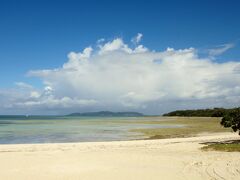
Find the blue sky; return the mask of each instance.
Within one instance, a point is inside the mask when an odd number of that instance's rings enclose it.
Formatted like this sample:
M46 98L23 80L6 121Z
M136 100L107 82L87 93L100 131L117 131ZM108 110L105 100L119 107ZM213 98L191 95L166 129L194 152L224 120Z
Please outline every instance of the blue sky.
M103 38L109 43L114 39L120 38L130 47L135 46L130 43L132 38L138 33L144 34L141 42L146 47L152 51L161 52L165 50L169 47L176 49L184 49L194 47L198 52L198 56L203 56L211 49L218 48L226 44L231 44L235 47L230 48L225 52L210 58L213 62L219 63L223 63L231 61L239 62L240 58L239 50L240 30L240 25L239 21L240 13L240 2L236 0L229 1L215 0L209 1L205 0L199 1L137 1L79 1L75 0L61 1L25 1L2 0L0 3L0 60L1 64L0 69L1 74L0 79L0 88L5 89L16 87L16 82L22 82L30 84L38 89L44 88L49 80L38 76L30 77L26 75L29 71L34 70L52 69L62 67L68 60L67 56L70 51L79 52L89 46L96 47L96 40Z

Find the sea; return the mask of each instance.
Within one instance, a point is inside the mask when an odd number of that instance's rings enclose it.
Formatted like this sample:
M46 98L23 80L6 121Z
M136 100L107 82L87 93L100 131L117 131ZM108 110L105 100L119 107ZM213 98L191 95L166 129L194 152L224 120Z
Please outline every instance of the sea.
M82 117L60 116L0 116L0 144L24 144L47 143L89 142L110 141L134 140L138 139L142 139L146 138L143 134L130 131L134 129L160 128L181 127L181 125L164 125L149 123L146 122L154 120L153 119L152 117ZM164 117L158 117L154 119L157 120L164 120Z

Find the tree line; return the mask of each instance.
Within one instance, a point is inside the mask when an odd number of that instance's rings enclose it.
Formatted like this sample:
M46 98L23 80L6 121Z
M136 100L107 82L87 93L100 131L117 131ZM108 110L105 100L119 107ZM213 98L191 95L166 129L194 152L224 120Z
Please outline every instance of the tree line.
M163 114L163 116L177 116L196 117L222 117L221 121L221 125L227 128L233 128L231 129L235 132L239 131L238 132L240 136L240 107L236 108L228 109L222 108L206 109L188 110L179 110Z
M162 115L165 116L177 116L194 117L222 117L227 114L228 114L234 110L238 109L240 108L233 108L229 109L221 108L215 108L211 109L203 109L187 110L179 110L173 111Z

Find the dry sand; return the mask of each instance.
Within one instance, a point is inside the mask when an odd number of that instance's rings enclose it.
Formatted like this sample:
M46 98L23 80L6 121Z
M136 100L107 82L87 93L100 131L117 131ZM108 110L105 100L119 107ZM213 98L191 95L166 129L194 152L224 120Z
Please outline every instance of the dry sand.
M209 151L207 152L200 150L203 142L220 141L240 138L236 133L220 133L222 134L203 135L199 137L156 140L149 140L131 141L80 143L50 144L6 145L0 145L0 180L46 180L50 179L63 180L148 180L180 179L184 180L213 179L236 179L240 180L240 153L236 152L221 152Z

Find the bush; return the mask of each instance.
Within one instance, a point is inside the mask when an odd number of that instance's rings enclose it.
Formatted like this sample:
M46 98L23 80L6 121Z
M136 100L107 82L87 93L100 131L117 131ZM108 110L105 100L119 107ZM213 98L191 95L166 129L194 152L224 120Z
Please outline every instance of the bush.
M229 127L233 129L234 132L237 132L237 130L240 136L240 108L235 108L237 109L234 109L228 113L224 115L221 121L221 125L222 125L227 128L229 128Z

